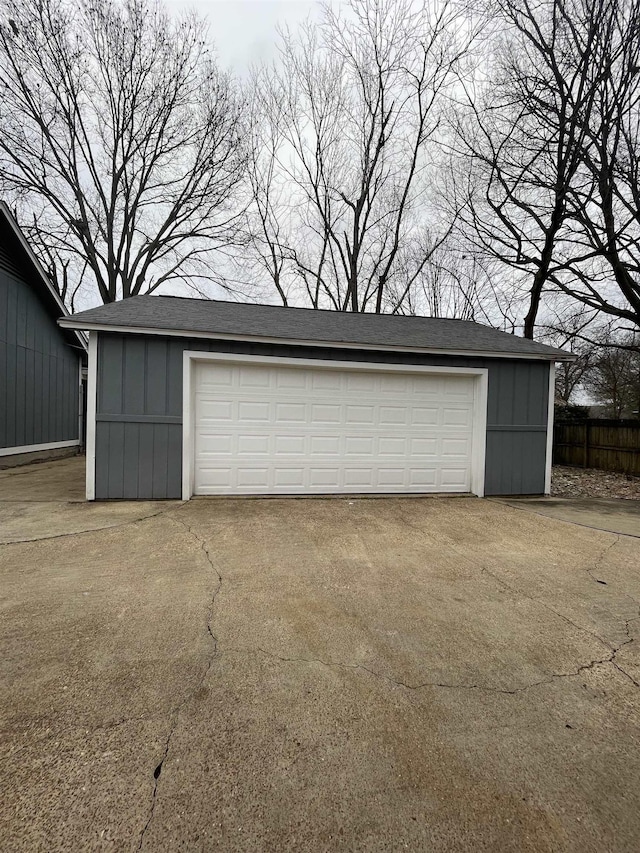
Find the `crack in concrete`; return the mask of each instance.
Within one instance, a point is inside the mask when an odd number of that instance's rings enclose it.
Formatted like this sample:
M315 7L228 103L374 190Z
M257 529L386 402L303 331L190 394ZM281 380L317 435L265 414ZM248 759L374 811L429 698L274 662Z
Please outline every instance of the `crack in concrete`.
M319 658L287 657L260 647L252 649L242 649L238 648L220 649L220 654L248 653L253 654L259 653L269 658L285 663L295 663L316 664L329 668L340 668L360 670L375 678L410 691L416 691L428 688L437 688L457 690L471 690L508 695L516 695L541 685L550 684L557 680L576 677L585 671L590 670L600 665L611 664L636 685L640 686L616 663L615 658L620 649L635 641L631 638L617 646L612 648L609 655L602 658L596 658L572 671L561 673L550 673L548 677L519 687L509 689L479 684L454 683L435 681L426 681L414 684L397 679L379 672L361 664L349 663L338 661L324 660Z
M500 577L485 566L481 566L478 562L482 573L486 574L512 593L521 597L552 613L559 618L579 631L587 634L601 643L607 648L611 648L610 644L602 637L594 631L579 624L553 607L547 602L526 593L508 584Z
M634 642L635 638L631 636L630 623L640 620L640 608L639 610L639 615L626 620L625 621L625 635L629 638L627 642L621 645L620 648L625 645L628 645ZM635 679L619 664L614 660L612 660L614 667L637 687L640 687L640 683Z
M636 680L622 667L614 660L611 661L615 668L633 684L637 687L640 687L640 683Z
M486 574L505 590L528 600L540 607L552 613L577 630L587 634L615 653L620 648L628 643L624 643L616 649L602 637L594 631L575 622L564 614L558 611L548 603L527 593L508 583L482 563L457 549L452 542L448 541L442 543L469 563L479 569L481 574ZM606 545L596 559L594 566L586 571L594 581L600 584L609 585L605 582L597 579L591 573L597 571L607 554L621 539L621 534L610 534L615 536L614 541ZM625 635L630 638L629 623L639 618L640 616L625 620ZM635 684L635 680L627 673L612 661L604 660L600 663L611 662L628 678ZM403 518L403 522L412 529L420 529ZM637 601L630 596L625 594L636 606L640 607Z
M159 517L170 512L176 508L175 502L172 505L150 514L130 519L126 521L101 527L92 528L76 531L71 531L67 533L55 534L48 536L9 540L0 540L0 545L6 546L53 540L118 529L129 526L133 526L143 521Z
M602 585L608 585L608 582L596 577L594 573L598 571L607 554L620 542L620 534L613 534L615 537L614 541L604 546L597 558L594 565L586 568L586 572L593 581Z
M624 629L627 640L614 647L597 633L577 623L541 599L532 596L508 583L485 565L461 552L450 541L443 544L482 573L487 575L503 589L523 598L550 612L577 630L586 634L596 640L610 651L605 657L597 657L573 671L562 673L550 673L548 677L517 688L507 689L478 684L460 684L431 681L415 684L408 683L383 674L361 664L327 661L317 658L301 658L281 656L260 647L253 649L221 649L220 653L259 653L282 662L319 664L323 666L363 670L373 677L412 691L431 687L436 688L466 690L475 690L513 695L529 690L537 686L552 683L555 679L572 678L599 665L610 664L635 685L640 686L615 660L617 653L625 646L635 642L630 632L630 623L640 619L640 615L625 620ZM617 533L614 542L607 545L597 559L592 571L596 571L607 552L619 541L620 537ZM434 542L434 537L429 536L417 526L403 519L407 526L427 536Z
M147 821L141 832L138 847L138 852L142 850L146 834L153 820L158 796L159 782L163 767L170 751L171 741L178 726L181 711L203 684L211 669L214 660L218 653L218 639L213 632L212 625L213 612L215 601L222 587L223 579L221 574L214 563L206 541L195 532L189 524L174 516L171 520L183 527L194 540L199 544L207 562L216 579L213 591L210 597L207 611L206 626L207 632L213 644L213 649L205 667L202 676L194 687L176 707L172 712L170 727L161 759L154 769L154 784L149 814Z
M595 639L609 649L611 648L610 644L602 637L590 629L583 626L575 622L564 614L558 611L547 602L539 598L535 597L508 583L497 574L482 563L457 549L451 542L442 543L449 548L470 564L480 570L480 574L487 575L505 590L513 594L529 601L545 610L550 612L577 630L587 634ZM598 564L604 556L604 552L598 559Z
M0 726L0 735L8 733L18 732L36 726L44 726L51 724L67 729L71 727L89 732L112 730L124 725L150 721L152 717L144 715L140 715L132 717L121 717L117 719L100 722L91 722L87 720L66 719L64 713L52 715L41 715L29 717L25 720L19 720Z
M164 751L161 759L154 771L154 786L152 796L152 801L148 818L146 823L140 835L137 851L141 851L146 833L151 823L154 816L158 789L158 782L163 765L169 751L170 742L175 726L175 720L171 727L165 743Z

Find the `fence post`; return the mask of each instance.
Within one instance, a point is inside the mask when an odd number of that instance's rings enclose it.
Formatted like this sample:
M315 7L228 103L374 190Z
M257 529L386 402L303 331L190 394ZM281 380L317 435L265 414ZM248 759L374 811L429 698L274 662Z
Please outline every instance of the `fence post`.
M590 432L590 421L587 419L585 422L584 445L583 446L583 468L588 468L589 458Z

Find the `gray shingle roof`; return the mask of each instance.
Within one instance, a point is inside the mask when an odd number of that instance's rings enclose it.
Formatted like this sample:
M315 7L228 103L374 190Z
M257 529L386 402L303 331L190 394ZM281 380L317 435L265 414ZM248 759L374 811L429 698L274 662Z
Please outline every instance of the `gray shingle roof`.
M409 316L365 314L295 308L177 297L144 295L98 307L63 319L61 325L81 329L121 327L139 331L194 333L212 338L221 337L275 339L313 344L346 344L371 349L378 347L409 350L422 349L444 352L486 353L559 360L570 358L566 352L469 321Z

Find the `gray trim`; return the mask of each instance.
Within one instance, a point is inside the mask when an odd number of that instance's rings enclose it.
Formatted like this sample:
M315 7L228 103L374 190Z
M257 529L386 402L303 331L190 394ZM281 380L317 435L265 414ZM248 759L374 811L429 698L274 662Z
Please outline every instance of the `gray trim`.
M525 432L546 432L547 428L545 424L531 425L495 425L487 424L487 431Z
M168 424L182 424L182 416L158 415L141 415L137 414L133 415L123 414L106 414L102 413L96 415L96 422L129 423L145 423Z

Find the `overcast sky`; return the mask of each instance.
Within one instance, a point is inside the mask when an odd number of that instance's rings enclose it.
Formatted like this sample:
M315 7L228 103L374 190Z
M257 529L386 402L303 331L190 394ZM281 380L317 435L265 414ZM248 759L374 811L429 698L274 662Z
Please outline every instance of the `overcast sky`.
M216 44L221 65L229 68L241 76L253 61L274 57L278 23L287 23L293 27L315 11L317 7L315 0L195 0L187 3L180 0L165 0L168 9L177 11L186 8L194 8L207 17L210 23L212 36Z

